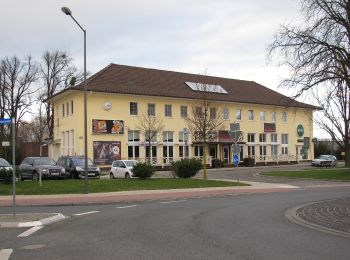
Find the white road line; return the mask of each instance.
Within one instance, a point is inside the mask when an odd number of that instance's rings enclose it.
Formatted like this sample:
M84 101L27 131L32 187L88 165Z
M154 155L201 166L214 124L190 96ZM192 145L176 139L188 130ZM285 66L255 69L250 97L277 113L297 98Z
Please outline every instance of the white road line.
M41 229L42 228L44 227L42 226L35 226L22 233L17 236L19 237L26 237Z
M183 202L187 200L175 200L173 201L166 201L160 202L158 203L165 204L174 203Z
M0 260L8 260L13 251L13 249L4 249L0 250Z
M91 214L95 213L99 213L101 211L89 211L91 212L87 212L81 213L73 214L73 216L79 216Z
M127 206L123 206L117 207L115 208L121 209L128 208L135 207L138 205L129 205Z

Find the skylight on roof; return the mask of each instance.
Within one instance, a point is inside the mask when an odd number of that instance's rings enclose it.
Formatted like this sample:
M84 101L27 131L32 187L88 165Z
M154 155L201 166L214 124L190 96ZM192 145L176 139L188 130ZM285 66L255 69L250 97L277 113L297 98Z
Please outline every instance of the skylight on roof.
M195 91L208 92L224 94L228 94L228 92L220 85L209 84L201 83L189 82L185 82L191 89Z

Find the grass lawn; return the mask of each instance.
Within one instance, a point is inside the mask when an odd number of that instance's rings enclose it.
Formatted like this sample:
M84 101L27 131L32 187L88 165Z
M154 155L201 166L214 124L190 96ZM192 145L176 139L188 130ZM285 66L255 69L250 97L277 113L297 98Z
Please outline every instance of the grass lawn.
M121 191L142 190L174 189L189 188L218 187L239 186L236 182L217 181L211 180L187 179L159 179L155 178L146 180L134 179L94 180L88 180L89 190L90 193ZM29 181L17 182L16 187L16 194L21 195L33 195L56 194L78 194L84 192L84 180L44 180L41 187L40 187L38 182ZM12 195L12 184L5 184L7 185L0 184L0 195ZM247 186L247 184L238 183L241 186Z
M349 169L341 168L339 169L336 168L332 169L311 169L296 171L287 171L265 172L260 175L284 177L300 178L313 179L333 180L346 181L350 181L350 178Z

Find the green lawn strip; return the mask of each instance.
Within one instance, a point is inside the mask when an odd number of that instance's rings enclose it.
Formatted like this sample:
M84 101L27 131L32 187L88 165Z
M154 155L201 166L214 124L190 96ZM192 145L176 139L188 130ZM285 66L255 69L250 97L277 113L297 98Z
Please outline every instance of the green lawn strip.
M144 190L178 189L187 188L219 187L243 186L247 186L248 184L232 182L208 180L190 179L149 179L145 180L135 179L117 179L113 180L89 180L88 183L90 193L121 191ZM38 195L61 194L80 194L84 192L84 180L48 180L42 182L42 186L40 187L38 182L27 181L23 182L18 182L16 186L16 193L19 195ZM0 195L12 195L12 185L10 184L4 185L0 184Z
M267 172L261 173L261 175L272 176L282 177L297 178L316 179L327 180L350 181L350 178L349 169L343 168L339 169L335 168L336 169L317 169L289 171L281 171Z

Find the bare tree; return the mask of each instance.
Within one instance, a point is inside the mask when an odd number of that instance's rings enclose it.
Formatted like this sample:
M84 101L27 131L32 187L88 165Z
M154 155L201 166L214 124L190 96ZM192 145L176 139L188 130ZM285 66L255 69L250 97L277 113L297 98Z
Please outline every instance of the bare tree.
M77 68L72 65L72 58L65 52L60 51L56 50L51 52L47 50L42 56L42 61L40 67L40 77L42 78L44 89L39 96L39 101L42 102L46 99L51 97L59 91L64 89L74 84L82 81L83 75L81 72L78 72ZM53 105L50 103L45 103L46 113L46 121L48 125L49 137L51 138L53 137L54 117Z
M224 120L223 117L223 110L211 95L211 92L219 92L216 86L205 83L196 83L196 87L197 91L201 94L201 99L200 99L192 104L190 113L186 120L189 130L191 134L195 140L201 142L203 146L203 179L207 179L206 168L206 146L207 142L216 138L218 132L223 125Z
M25 114L30 113L30 108L32 104L33 95L37 90L33 85L37 82L38 76L38 70L31 57L29 56L22 60L21 60L15 56L11 57L7 57L1 60L0 67L0 73L2 76L1 83L2 105L4 110L3 115L15 119L16 132L17 132L19 123L25 115Z
M145 137L145 142L148 142L149 155L147 158L147 147L145 144L145 154L146 158L150 163L152 160L152 143L159 132L160 134L164 128L163 120L161 117L154 115L150 115L149 110L147 113L143 112L142 112L140 117L137 123L136 127L140 130L141 134Z
M304 0L302 3L303 21L297 25L282 26L268 50L268 56L270 59L277 56L279 60L279 65L285 65L291 69L292 73L290 78L283 81L280 85L297 89L296 96L299 96L309 90L316 88L320 89L317 100L320 106L324 108L324 116L329 119L331 125L321 123L320 126L326 130L331 136L344 144L347 165L349 166L349 125L350 111L349 106L350 76L350 0ZM332 129L332 125L338 130L339 136L334 133Z

